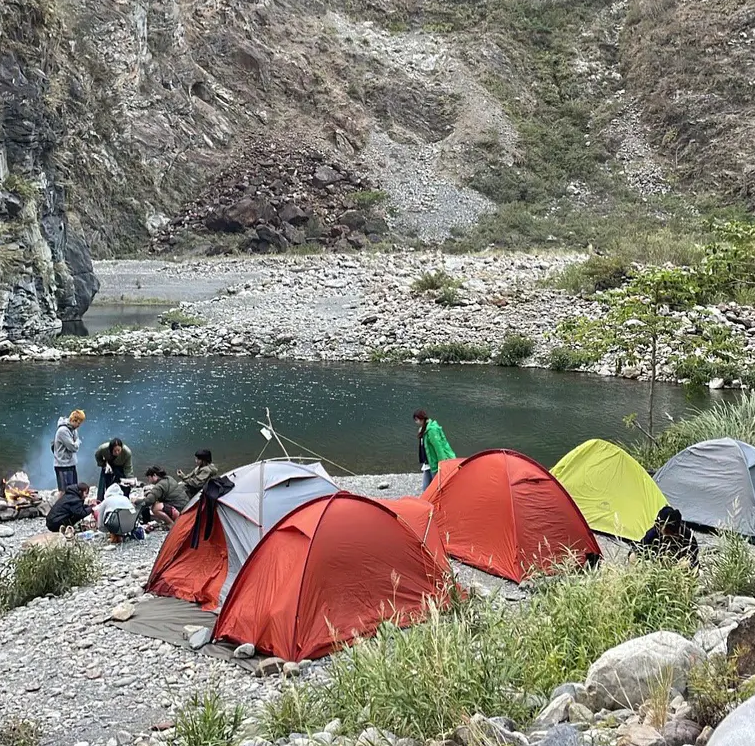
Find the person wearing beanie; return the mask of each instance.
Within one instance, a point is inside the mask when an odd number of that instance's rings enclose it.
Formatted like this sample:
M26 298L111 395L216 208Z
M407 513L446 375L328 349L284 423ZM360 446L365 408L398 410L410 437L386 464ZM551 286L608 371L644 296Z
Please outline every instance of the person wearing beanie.
M59 418L56 431L52 445L52 449L54 460L54 468L58 490L58 498L62 497L67 488L78 483L77 465L78 461L78 452L82 442L77 431L86 418L85 413L79 409L75 409L67 418L63 417Z
M188 495L191 497L201 492L207 482L218 474L218 470L212 461L212 455L210 451L202 449L195 452L195 467L189 474L185 474L180 470L177 471L177 475L181 480Z
M698 544L692 532L683 521L681 512L677 509L667 505L662 508L657 515L653 525L647 532L641 541L636 554L676 561L685 561L693 568L697 568L699 551Z

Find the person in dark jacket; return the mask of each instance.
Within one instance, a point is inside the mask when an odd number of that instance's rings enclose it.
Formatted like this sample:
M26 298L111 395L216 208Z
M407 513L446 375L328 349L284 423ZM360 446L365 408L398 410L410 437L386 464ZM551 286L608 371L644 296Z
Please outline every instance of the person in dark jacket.
M159 466L152 466L146 472L147 481L152 485L151 489L145 496L144 505L151 508L152 517L171 528L189 501L189 497L182 483L177 482L173 477L168 476L165 470Z
M46 524L49 531L57 532L63 527L74 526L88 516L92 514L93 508L84 504L88 497L90 488L88 484L82 482L68 487L62 496L54 503L46 517Z
M692 568L698 568L699 545L692 532L684 523L680 511L667 505L660 509L653 525L643 537L637 550L633 555L642 555L670 559L678 561L686 561Z

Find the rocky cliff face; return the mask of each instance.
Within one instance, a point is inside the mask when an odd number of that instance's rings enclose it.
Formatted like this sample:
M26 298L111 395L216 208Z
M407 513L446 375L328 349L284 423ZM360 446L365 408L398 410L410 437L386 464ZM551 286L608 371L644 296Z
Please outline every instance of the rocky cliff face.
M81 319L99 288L87 243L70 226L66 212L64 187L55 166L55 152L62 142L64 125L45 99L45 71L35 65L37 60L26 55L24 44L35 32L21 20L22 7L11 2L0 13L3 25L0 37L7 43L0 47L0 212L0 339L33 339L49 337L60 331L62 321ZM44 48L37 48L37 53L44 54Z

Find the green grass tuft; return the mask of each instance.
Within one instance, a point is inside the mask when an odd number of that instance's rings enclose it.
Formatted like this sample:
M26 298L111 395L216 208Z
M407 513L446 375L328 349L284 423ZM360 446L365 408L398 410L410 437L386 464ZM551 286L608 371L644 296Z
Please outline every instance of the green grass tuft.
M706 564L706 584L711 592L717 592L727 595L743 595L748 596L755 595L755 550L744 536L731 530L726 529L719 532L719 540L708 556L708 560Z
M99 576L99 563L95 550L79 541L73 544L41 547L31 547L13 556L7 564L0 569L0 613L25 605L34 598L50 595L59 596L78 586L87 585Z
M237 746L245 714L244 710L240 705L230 709L224 704L219 693L213 691L204 693L201 697L196 694L176 713L175 742L178 746Z
M420 276L412 285L412 291L418 294L430 291L439 291L445 288L455 288L459 287L461 283L453 278L453 277L443 270L439 270L435 272L423 272Z
M479 362L489 360L491 353L489 348L484 346L457 342L429 345L422 348L418 354L418 359L421 363L430 360L438 360L441 364L446 364L466 362Z
M160 323L164 325L169 326L175 323L180 327L198 327L203 326L207 323L203 319L190 315L179 309L173 309L160 315Z

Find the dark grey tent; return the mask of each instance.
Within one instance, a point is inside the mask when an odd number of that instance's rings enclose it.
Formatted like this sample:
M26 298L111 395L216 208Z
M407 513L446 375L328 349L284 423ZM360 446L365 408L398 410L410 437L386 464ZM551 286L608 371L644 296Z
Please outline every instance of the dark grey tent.
M730 438L723 438L694 444L674 456L652 477L672 506L680 510L684 519L693 524L716 528L727 527L745 535L755 536L755 447Z

